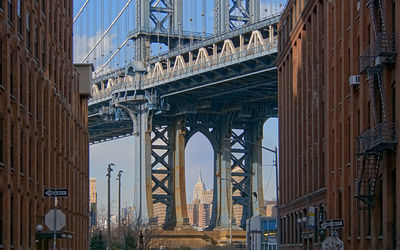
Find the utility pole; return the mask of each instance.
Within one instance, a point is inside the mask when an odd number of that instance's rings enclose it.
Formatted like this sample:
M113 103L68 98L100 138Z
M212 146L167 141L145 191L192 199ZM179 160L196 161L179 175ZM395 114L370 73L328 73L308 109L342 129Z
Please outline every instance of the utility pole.
M124 171L120 170L117 176L118 176L117 179L119 184L118 197L118 225L120 228L121 224L121 173Z
M281 234L280 236L281 230L280 217L279 198L279 179L278 160L278 150L276 146L275 146L274 150L255 143L245 140L241 140L233 139L235 141L239 141L247 143L251 145L257 146L274 154L275 157L274 164L275 169L276 173L276 203L277 223L277 250L280 250L280 242ZM231 140L232 139L227 139L227 140Z
M230 246L232 246L232 231L233 215L233 186L232 179L230 185L231 191L231 195L230 199L231 197L230 212L230 228L229 226L230 232Z
M111 166L115 166L114 163L109 163L108 166L107 170L108 184L108 191L107 208L107 250L110 250L110 241L111 229L110 216L111 218L110 211L110 183L111 171L113 171L113 168L112 170Z

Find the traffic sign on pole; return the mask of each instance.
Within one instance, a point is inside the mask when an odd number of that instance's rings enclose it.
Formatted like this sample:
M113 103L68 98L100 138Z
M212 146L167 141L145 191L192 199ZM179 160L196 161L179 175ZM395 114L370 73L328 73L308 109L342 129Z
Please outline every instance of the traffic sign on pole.
M344 248L344 244L339 238L335 237L327 237L322 243L322 249L325 250L332 250L330 249L343 250Z
M65 226L66 222L66 217L64 213L59 209L51 209L45 216L45 225L52 231L59 231ZM54 227L54 216L56 216L56 224ZM55 211L55 215L54 213Z
M332 219L334 220L321 221L320 223L320 227L321 229L334 228L342 228L344 227L344 223L343 219Z
M53 197L57 196L57 198L66 197L68 197L68 189L66 189L44 188L43 195L45 197Z

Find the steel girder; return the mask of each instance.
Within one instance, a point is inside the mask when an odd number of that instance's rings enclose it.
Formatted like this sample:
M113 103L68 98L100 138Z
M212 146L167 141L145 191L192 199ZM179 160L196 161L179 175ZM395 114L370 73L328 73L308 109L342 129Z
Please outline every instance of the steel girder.
M153 205L160 203L164 204L166 208L166 214L171 215L165 217L164 226L167 227L174 223L175 218L174 207L174 202L173 167L173 163L172 165L174 148L173 139L173 132L171 126L154 126L152 130L151 149L152 161L151 165L152 171L152 182L153 180L152 189Z

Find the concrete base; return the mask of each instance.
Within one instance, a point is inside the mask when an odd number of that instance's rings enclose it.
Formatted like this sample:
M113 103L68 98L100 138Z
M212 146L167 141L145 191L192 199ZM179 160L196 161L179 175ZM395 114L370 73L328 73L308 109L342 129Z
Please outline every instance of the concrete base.
M152 240L151 246L158 249L162 246L167 247L170 249L173 248L187 247L192 248L199 248L215 246L225 246L229 245L230 237L230 231L205 231L185 230L183 231L163 231L157 232L153 235ZM232 243L238 243L245 244L246 240L246 232L242 230L240 231L232 231Z

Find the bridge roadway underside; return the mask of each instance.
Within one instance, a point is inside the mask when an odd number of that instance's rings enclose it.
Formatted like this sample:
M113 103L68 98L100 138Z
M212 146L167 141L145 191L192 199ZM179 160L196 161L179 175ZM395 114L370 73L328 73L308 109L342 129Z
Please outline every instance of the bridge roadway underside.
M259 58L229 67L225 67L195 75L190 78L186 78L151 88L138 88L136 93L140 93L144 91L156 91L165 106L161 107L160 111L154 113L154 123L176 116L193 114L222 115L236 111L237 115L234 119L234 123L240 123L245 120L248 121L254 118L258 119L260 114L253 114L254 109L263 110L263 115L269 117L277 116L277 71L274 65L276 54L272 54L263 58ZM110 107L111 95L110 98L103 99L95 102L89 105L89 123L90 143L93 144L120 138L132 135L133 131L132 122L124 111L115 113L100 112L104 106L106 108ZM125 97L121 95L121 102ZM134 99L129 102L134 104Z

